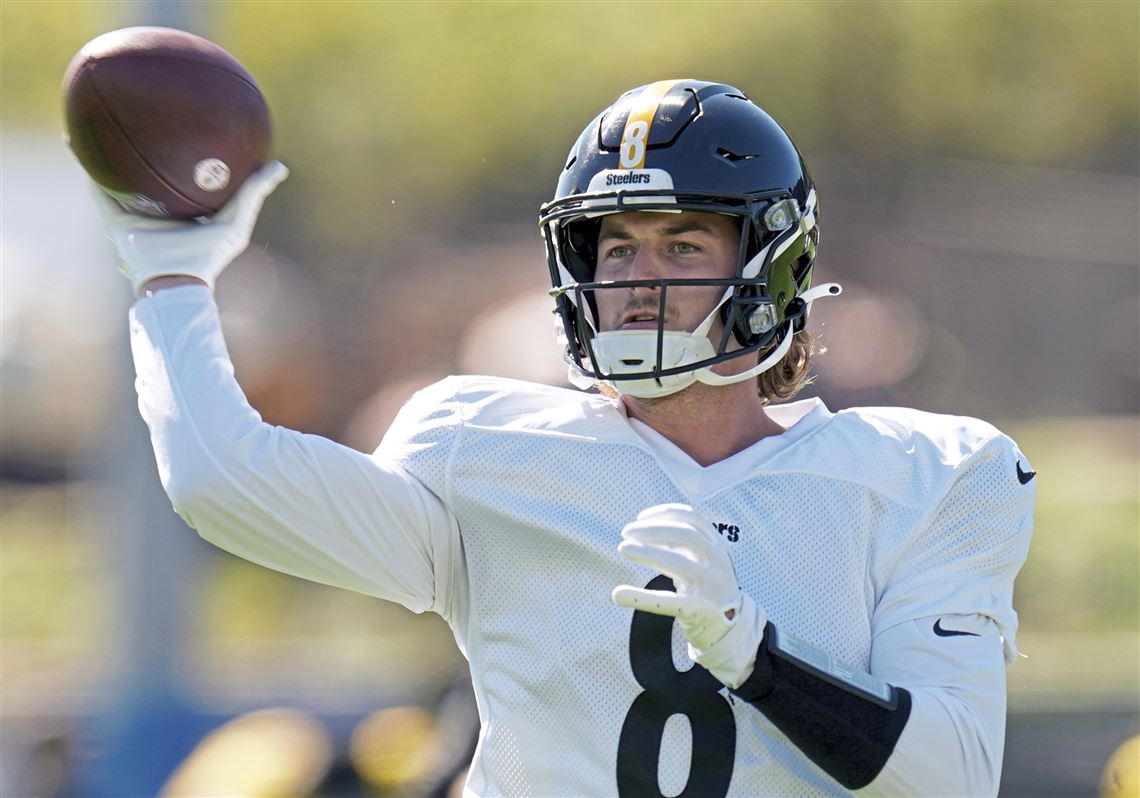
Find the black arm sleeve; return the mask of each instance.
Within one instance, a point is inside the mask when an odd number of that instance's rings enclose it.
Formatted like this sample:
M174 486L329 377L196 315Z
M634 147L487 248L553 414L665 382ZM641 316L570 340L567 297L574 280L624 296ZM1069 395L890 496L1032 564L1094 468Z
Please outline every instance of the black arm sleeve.
M905 689L884 685L885 692L877 695L842 677L843 667L812 667L821 663L788 654L789 646L781 645L775 625L768 623L752 675L733 693L757 708L813 762L848 789L858 789L867 785L878 775L890 756L910 714L911 696Z

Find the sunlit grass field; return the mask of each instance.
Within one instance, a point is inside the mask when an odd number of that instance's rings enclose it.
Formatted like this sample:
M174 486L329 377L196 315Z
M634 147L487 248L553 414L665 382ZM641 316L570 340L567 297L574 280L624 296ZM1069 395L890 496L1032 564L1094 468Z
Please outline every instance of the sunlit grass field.
M1140 465L1140 426L1135 418L1048 420L1007 426L1039 473L1037 525L1030 557L1016 585L1016 604L1022 622L1018 645L1026 656L1009 673L1011 706L1135 706L1140 685ZM444 681L460 662L447 629L435 616L415 616L394 605L289 578L220 554L212 562L191 610L196 621L189 653L199 686L222 695L246 695L257 687L261 662L292 663L299 677L334 663L341 685L375 689L377 679L396 692L405 683L413 690L433 680ZM97 526L95 485L21 487L10 483L1 492L2 549L0 553L0 651L6 711L34 711L39 702L55 705L89 698L119 658L112 578L116 554L102 541Z
M1015 603L1021 618L1020 648L1026 656L1009 673L1012 707L1023 703L1064 705L1094 701L1116 706L1127 700L1134 709L1140 696L1140 467L1140 427L1136 418L1041 421L1009 428L1039 474L1036 528L1030 555L1015 587Z

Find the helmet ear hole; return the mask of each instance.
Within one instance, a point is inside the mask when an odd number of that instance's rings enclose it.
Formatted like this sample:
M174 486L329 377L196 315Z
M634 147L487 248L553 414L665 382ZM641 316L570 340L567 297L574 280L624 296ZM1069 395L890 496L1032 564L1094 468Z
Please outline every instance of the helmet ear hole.
M567 248L566 261L577 280L587 281L592 279L596 268L597 260L597 242L600 229L600 220L583 219L570 222L565 225L564 230Z
M746 236L747 240L743 243L745 249L741 263L746 264L750 262L762 248L764 230L762 223L758 221L760 210L754 211L754 217L750 219L740 218L741 236Z
M809 274L814 260L812 253L806 250L797 260L793 268L793 277L797 286L802 286Z

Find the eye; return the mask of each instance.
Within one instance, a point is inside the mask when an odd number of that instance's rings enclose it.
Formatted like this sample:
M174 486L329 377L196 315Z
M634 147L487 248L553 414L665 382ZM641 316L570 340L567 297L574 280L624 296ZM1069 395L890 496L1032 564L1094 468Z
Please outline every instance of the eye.
M618 245L605 251L605 257L609 258L626 257L633 254L633 251L631 247L627 245Z
M700 247L687 241L682 241L674 243L673 250L679 254L692 254L700 251Z

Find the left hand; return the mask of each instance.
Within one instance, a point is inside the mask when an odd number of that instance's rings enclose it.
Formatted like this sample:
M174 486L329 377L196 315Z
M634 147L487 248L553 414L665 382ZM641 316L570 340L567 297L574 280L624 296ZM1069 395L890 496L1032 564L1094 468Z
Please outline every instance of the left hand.
M672 577L677 592L650 590L622 584L612 591L612 600L619 606L676 618L689 645L689 656L730 687L740 686L751 674L767 620L766 616L738 586L727 544L720 536L711 522L686 504L664 504L648 508L622 530L623 541L617 548L625 558Z

